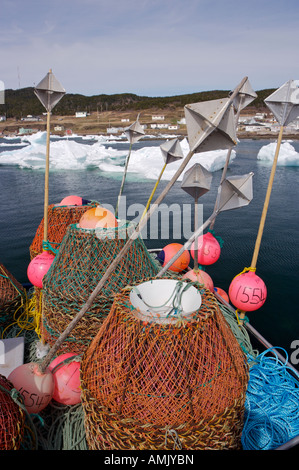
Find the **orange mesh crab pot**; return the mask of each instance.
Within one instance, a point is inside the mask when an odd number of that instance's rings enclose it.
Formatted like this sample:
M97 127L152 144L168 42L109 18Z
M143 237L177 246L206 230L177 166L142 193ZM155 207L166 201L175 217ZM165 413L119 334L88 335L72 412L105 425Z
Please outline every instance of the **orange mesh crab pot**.
M23 304L25 293L24 288L4 266L5 265L0 264L0 328L3 327L4 328L13 322L14 322L16 316L21 314L20 308Z
M95 207L100 203L96 202L91 202L85 205L71 206L49 205L48 210L48 239L49 243L53 248L53 253L55 256L55 252L59 247L66 232L67 228L70 224L78 223L84 213L91 208ZM30 247L30 256L31 260L43 251L44 223L44 217L40 223Z
M23 411L12 399L10 393L13 388L13 384L5 377L0 374L0 450L19 450L20 448L24 433L25 415Z
M133 223L121 222L116 228L81 229L78 224L74 224L69 227L58 252L49 270L43 279L43 309L41 330L43 341L49 344L53 344L80 310L108 268L125 244L133 228ZM61 348L61 352L71 351L77 353L83 352L97 332L110 310L114 294L127 285L142 280L146 275L153 276L158 273L158 266L147 250L141 238L137 238L133 242L126 255L122 258L114 271L104 285L101 291L90 308L70 334Z
M172 306L173 318L169 321L169 315L155 313L151 315L132 301L132 291L125 289L116 295L110 313L85 353L81 365L82 404L84 411L87 442L90 449L155 450L180 448L184 450L223 449L241 449L241 441L245 396L248 380L248 368L246 359L236 339L227 324L212 293L201 287L201 306L193 312L176 316L181 299L177 296ZM147 308L157 297L153 288L153 297L144 301ZM138 285L137 300L140 289ZM199 286L191 283L192 287Z

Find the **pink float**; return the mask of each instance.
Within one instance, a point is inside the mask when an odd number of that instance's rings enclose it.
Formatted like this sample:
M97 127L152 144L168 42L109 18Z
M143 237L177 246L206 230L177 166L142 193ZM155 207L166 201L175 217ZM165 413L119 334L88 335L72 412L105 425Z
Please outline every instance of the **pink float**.
M43 374L39 369L38 364L32 362L26 364L20 365L11 372L8 378L23 397L25 407L30 414L34 413L38 413L44 409L49 403L51 401L54 389L54 378L48 367Z
M214 291L214 284L212 279L209 274L202 270L198 269L199 270L189 270L183 277L183 279L189 279L194 282L198 282L208 289L212 292Z
M197 238L198 253L198 263L201 265L210 265L214 263L219 259L221 252L221 248L218 240L214 237L212 233L208 232ZM194 259L195 242L193 242L190 250L192 258Z
M233 305L238 309L247 312L256 310L262 307L266 299L267 295L267 291L266 286L263 280L252 271L247 271L249 272L242 273L235 277L232 281L229 288L229 297Z
M160 251L158 255L158 259L163 263L162 266L164 267L178 252L183 246L182 244L178 243L172 243L167 245ZM178 258L168 269L168 270L176 272L180 272L184 270L188 267L190 260L190 254L186 249Z
M55 256L46 251L45 251L33 258L28 266L27 271L27 276L29 280L35 287L42 288L43 286L42 280L45 275L48 271L51 265L54 260Z
M54 386L53 399L59 403L67 405L74 405L80 403L81 399L80 378L80 362L74 360L65 362L68 358L75 357L75 353L66 353L59 356L50 363L49 368L52 371L54 379Z
M68 205L72 205L77 206L82 205L82 197L80 197L75 195L71 195L62 199L62 200L59 205L62 206Z

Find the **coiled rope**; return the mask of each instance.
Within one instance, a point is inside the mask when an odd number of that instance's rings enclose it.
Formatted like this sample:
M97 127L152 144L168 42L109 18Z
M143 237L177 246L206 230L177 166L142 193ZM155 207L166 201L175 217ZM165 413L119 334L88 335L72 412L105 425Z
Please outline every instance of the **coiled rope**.
M298 412L299 396L299 373L298 378L294 377L293 372L287 365L288 359L287 352L282 348L270 348L254 359L253 364L250 369L250 377L246 397L244 426L242 436L242 444L244 450L271 450L275 449L286 442L299 435L299 416ZM286 356L286 360L284 364L278 359L275 350L282 349ZM248 361L252 361L250 357Z

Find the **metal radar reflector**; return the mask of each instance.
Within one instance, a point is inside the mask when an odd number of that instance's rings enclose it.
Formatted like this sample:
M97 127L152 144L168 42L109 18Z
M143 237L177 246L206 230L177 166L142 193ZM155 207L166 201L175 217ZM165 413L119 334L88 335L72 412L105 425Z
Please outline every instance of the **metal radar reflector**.
M190 169L185 172L181 185L181 188L189 194L195 199L197 199L210 190L211 183L212 179L212 174L207 170L200 164L196 163Z
M183 158L184 157L178 137L167 141L160 146L161 151L164 158L165 163L168 164Z
M34 89L34 92L45 108L49 113L65 94L66 92L52 72L51 69L47 74Z
M271 111L275 117L277 121L281 126L285 126L291 122L299 117L299 80L289 80L263 101Z
M233 107L229 98L224 99L214 100L187 105L185 107L185 113L188 137L190 150L196 153L221 149L227 149L237 144L237 140Z
M220 195L219 206L218 211L221 212L227 210L236 209L248 205L251 201L253 197L253 191L252 182L253 172L249 172L251 173L245 175L239 176L232 176L225 179L222 183L220 187Z
M135 122L125 130L125 134L130 144L133 144L137 142L143 137L145 133L143 129L143 128L139 122L139 118L140 114L139 114Z

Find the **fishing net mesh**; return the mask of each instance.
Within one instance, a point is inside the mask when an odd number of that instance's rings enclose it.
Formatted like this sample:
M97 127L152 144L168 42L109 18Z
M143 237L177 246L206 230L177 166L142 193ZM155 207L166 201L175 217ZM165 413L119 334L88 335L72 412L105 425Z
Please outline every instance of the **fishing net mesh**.
M87 300L107 269L123 247L133 230L133 224L125 222L119 224L118 228L108 229L101 228L92 230L82 229L76 224L70 225L55 259L43 281L43 298L41 332L43 341L52 345L66 328ZM145 275L156 276L159 267L147 250L142 239L137 237L133 242L125 256L123 256L119 263L86 313L61 346L60 352L70 352L79 353L85 350L87 346L95 335L111 308L114 294L127 285L144 278Z
M23 287L5 267L0 263L0 334L14 319L14 318L21 314L21 309L24 302L25 291Z
M48 245L47 247L50 253L55 254L59 247L66 232L68 225L78 223L83 214L88 210L100 204L93 201L85 205L77 206L67 206L49 205L48 210L48 229L47 233L48 237ZM30 247L30 256L31 260L43 251L44 225L44 218L42 218Z
M81 364L82 405L84 410L87 443L90 449L121 449L154 450L179 448L184 449L240 449L245 397L248 380L248 369L243 351L224 318L213 294L202 286L202 305L192 320L181 320L174 324L164 324L142 321L136 317L129 299L129 289L123 289L116 295L110 312L99 331L85 352Z
M20 448L24 432L25 415L23 411L13 399L11 395L13 388L13 384L4 376L0 374L0 450L19 450Z

